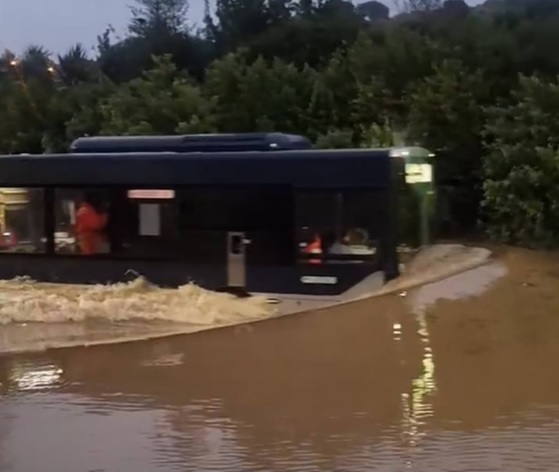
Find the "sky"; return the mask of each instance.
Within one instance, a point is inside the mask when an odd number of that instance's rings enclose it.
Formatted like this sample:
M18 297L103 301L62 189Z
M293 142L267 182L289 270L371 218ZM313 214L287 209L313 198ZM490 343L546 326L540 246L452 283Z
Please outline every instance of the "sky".
M58 54L65 52L73 45L80 42L85 46L93 50L98 35L104 32L108 25L112 25L118 33L123 34L126 28L130 15L129 5L133 4L133 0L0 0L0 55L3 50L8 49L18 54L31 44L40 45L46 48L53 53ZM190 0L190 16L193 22L201 23L203 16L203 0ZM471 0L471 4L480 3L480 0Z
M65 51L77 42L81 42L85 46L93 48L96 44L98 35L103 32L110 23L118 32L123 33L130 17L129 5L134 4L133 0L0 0L0 53L7 48L19 54L30 44L42 45L52 52L57 54ZM190 14L194 21L200 22L203 17L203 0L191 0Z

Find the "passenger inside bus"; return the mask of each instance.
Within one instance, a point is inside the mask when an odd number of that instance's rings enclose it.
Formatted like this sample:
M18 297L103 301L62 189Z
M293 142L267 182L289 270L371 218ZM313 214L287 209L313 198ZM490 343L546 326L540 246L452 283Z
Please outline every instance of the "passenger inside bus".
M109 252L106 230L108 221L107 205L93 193L86 193L76 215L76 225L75 232L79 248L82 254L86 255L90 255Z
M375 242L371 241L367 230L362 228L350 228L343 232L341 238L338 232L333 230L317 231L304 226L302 239L300 246L301 253L308 255L304 260L310 264L319 264L326 262L356 263L365 261L365 259L372 257L376 252L376 247ZM346 257L349 255L356 255L356 259ZM318 258L308 257L316 254ZM335 258L337 255L344 258ZM332 257L328 259L328 254Z
M348 244L349 242L349 238L348 234L344 235L341 239L338 239L335 234L332 233L328 238L329 245L326 250L328 254L337 255L342 255L351 254L351 248Z
M370 255L375 252L369 247L368 238L368 233L362 229L349 229L340 239L336 236L335 232L331 231L325 233L322 239L322 247L324 254L337 255Z

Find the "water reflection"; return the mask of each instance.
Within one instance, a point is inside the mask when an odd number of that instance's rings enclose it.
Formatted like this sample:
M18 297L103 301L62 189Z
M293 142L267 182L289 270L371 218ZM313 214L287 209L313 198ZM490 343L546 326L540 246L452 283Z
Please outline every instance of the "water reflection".
M428 327L425 314L422 313L417 316L417 320L419 327L418 333L422 346L421 373L411 381L411 393L406 392L402 393L403 419L402 423L410 448L417 446L424 434L421 430L421 426L425 425L427 418L433 414L433 408L431 403L430 396L436 391L435 372L435 365L433 355L430 344Z
M21 369L16 365L13 369L13 383L18 391L27 391L45 389L56 386L55 385L60 381L63 371L54 365L50 365L39 369L33 369L29 370Z
M0 358L0 381L4 394L0 401L0 466L8 470L69 469L196 470L400 470L553 469L559 462L559 380L553 375L559 354L559 297L555 295L558 280L548 274L554 262L516 255L506 263L513 269L482 297L438 301L435 307L423 304L423 311L409 311L421 293L385 298L315 314L268 321L252 326L251 330L229 329L158 341L57 351L41 355Z

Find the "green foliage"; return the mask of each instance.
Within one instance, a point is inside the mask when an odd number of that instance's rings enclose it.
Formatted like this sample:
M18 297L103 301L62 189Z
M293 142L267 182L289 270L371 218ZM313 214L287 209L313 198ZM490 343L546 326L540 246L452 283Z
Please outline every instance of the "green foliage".
M225 132L272 131L281 131L298 133L309 128L309 106L317 73L310 66L301 69L277 59L268 64L262 57L252 63L248 63L244 54L227 54L223 59L217 61L209 68L204 85L205 96L215 104L215 117L218 129Z
M325 134L319 135L316 141L316 148L323 149L336 149L353 148L353 132L346 130L347 131L339 130L331 130Z
M97 57L91 58L80 44L55 58L41 46L30 46L20 58L7 51L0 58L0 153L64 152L75 138L83 135L279 131L308 135L320 148L381 147L418 144L436 152L436 176L453 218L467 225L477 220L480 200L482 220L490 234L499 240L530 245L559 245L559 123L556 118L559 107L559 60L553 49L559 39L559 8L556 0L492 0L472 9L462 0L401 0L402 13L390 18L386 6L374 0L355 5L345 0L219 0L206 3L205 27L199 32L188 23L188 0L135 0L127 34L121 39L109 30L99 36Z
M199 87L185 76L179 75L169 55L154 59L154 67L141 76L118 88L101 106L102 124L101 133L108 135L132 135L188 133L200 133L213 131L213 103L205 97Z
M453 175L471 184L472 179L476 180L482 152L481 134L485 120L483 109L489 99L484 76L480 69L469 73L461 62L454 60L445 60L434 68L433 74L428 76L417 82L411 90L408 98L409 102L408 131L411 140L441 154L441 159L449 155L453 161L441 162L437 171L444 176Z
M403 146L410 143L408 136L408 130L402 130L394 129L388 120L383 123L374 123L368 127L362 127L361 136L362 146L370 148L385 148Z
M559 84L555 82L549 83L533 77L521 77L518 89L514 92L511 104L506 107L492 107L488 112L489 118L486 127L488 152L483 161L483 204L487 220L487 228L492 236L501 241L532 246L541 245L555 245L559 243L559 151L559 127L556 116L559 105Z
M136 6L131 7L132 17L129 26L129 31L134 35L141 37L154 36L160 34L175 33L179 33L185 29L185 22L189 6L188 0L136 0Z

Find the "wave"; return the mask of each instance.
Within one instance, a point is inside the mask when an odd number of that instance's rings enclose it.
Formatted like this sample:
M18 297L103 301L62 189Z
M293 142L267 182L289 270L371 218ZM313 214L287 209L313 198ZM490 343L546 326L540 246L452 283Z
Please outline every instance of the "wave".
M225 324L260 319L274 315L275 310L264 297L256 296L242 299L226 293L218 293L204 289L192 283L173 289L165 289L154 285L141 276L128 283L89 286L39 283L24 276L10 280L0 281L0 324L25 323L40 322L44 323L81 322L89 320L124 321L130 320L161 321L203 325Z

